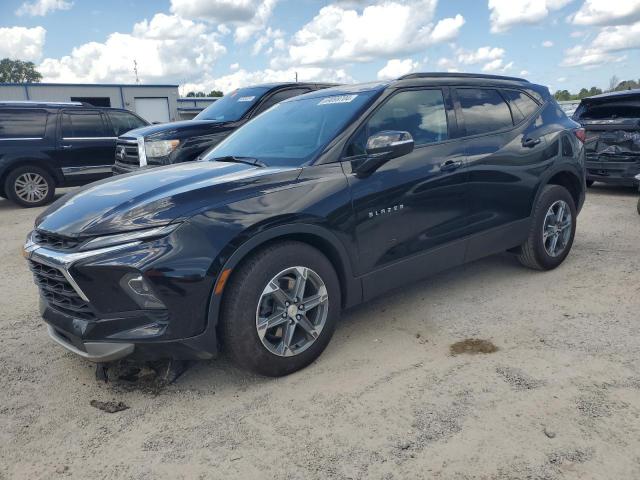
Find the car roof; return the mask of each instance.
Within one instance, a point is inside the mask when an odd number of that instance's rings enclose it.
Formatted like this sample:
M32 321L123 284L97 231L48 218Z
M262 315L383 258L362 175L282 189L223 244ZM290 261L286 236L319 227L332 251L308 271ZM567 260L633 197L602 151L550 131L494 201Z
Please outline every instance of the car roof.
M265 83L253 85L248 85L244 87L240 87L239 89L246 88L264 88L270 90L287 87L306 87L317 88L317 89L330 87L339 85L335 83L315 82L268 82L270 83Z
M628 90L609 92L589 97L583 99L582 102L588 103L594 101L604 100L611 99L616 99L626 97L640 96L640 89L632 89Z

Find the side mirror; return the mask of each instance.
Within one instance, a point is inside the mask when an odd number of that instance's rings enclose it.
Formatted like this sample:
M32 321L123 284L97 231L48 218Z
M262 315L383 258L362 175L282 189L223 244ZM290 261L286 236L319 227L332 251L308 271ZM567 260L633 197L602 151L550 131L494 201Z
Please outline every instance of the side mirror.
M366 160L355 169L355 173L359 176L365 176L369 175L379 168L389 160L406 155L412 152L415 146L414 141L410 133L405 131L381 131L369 137L366 147L367 156Z

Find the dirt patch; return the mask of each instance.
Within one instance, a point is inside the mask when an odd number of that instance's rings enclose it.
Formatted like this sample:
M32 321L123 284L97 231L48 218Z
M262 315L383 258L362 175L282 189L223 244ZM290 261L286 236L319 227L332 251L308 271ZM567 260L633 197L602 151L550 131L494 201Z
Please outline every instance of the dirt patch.
M91 400L90 405L98 409L108 413L115 413L126 410L130 408L129 406L122 402L117 402L113 401L103 402L95 400Z
M476 354L480 353L484 354L495 353L499 349L491 341L471 338L455 343L450 346L450 352L452 355L465 354Z

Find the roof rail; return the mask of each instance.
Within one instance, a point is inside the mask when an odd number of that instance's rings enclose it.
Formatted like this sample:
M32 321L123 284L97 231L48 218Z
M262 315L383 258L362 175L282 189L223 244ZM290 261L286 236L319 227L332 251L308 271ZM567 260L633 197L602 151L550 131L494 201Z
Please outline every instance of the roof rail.
M528 80L522 78L498 75L480 74L466 73L444 72L441 73L437 72L426 72L424 73L411 73L400 77L396 80L427 78L474 78L483 79L506 80L530 83Z
M66 102L44 101L37 101L9 100L7 101L0 101L0 105L9 105L32 106L42 105L55 106L90 106L89 104L82 102Z

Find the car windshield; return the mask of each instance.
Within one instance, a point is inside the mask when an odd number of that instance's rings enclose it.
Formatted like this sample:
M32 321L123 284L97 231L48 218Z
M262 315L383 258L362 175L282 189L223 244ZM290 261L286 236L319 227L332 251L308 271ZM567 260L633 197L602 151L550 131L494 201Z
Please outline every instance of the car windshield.
M266 166L301 166L314 159L317 154L378 95L381 91L367 91L354 93L307 97L303 96L276 105L242 127L207 153L203 160L213 160L224 157L251 158Z
M211 120L223 122L234 121L239 120L252 106L256 104L265 93L269 90L268 87L251 87L238 89L226 95L212 104L197 115L193 120Z

